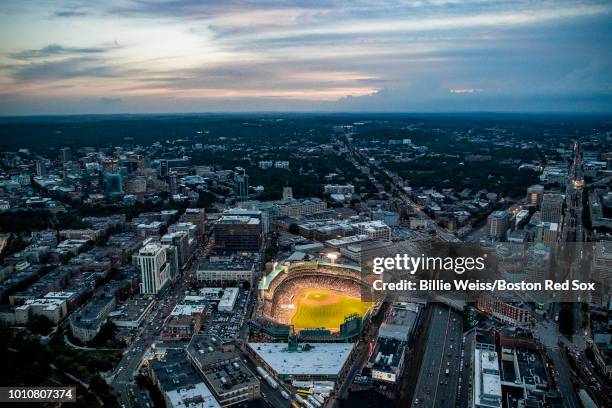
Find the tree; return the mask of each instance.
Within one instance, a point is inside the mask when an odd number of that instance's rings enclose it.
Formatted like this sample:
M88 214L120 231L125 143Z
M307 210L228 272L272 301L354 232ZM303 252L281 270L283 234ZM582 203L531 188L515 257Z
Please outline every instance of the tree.
M28 321L26 325L29 331L35 334L45 335L49 334L54 326L54 323L50 319L45 316L39 315L33 315Z
M299 228L297 224L293 223L288 227L288 232L295 235L299 235Z
M102 325L97 335L91 340L90 345L95 346L101 346L106 344L110 341L114 339L115 335L117 332L117 327L112 321L108 321Z
M91 379L89 383L90 391L91 391L100 396L107 394L110 390L110 388L106 382L99 374L95 374Z
M22 239L21 235L16 234L12 234L7 241L0 255L0 258L4 259L3 258L9 255L11 255L22 250L27 247L27 242Z

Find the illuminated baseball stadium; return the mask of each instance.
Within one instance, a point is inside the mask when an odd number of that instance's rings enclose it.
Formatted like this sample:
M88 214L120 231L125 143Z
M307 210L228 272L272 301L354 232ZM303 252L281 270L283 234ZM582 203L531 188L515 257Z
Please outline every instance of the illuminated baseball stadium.
M363 287L367 287L367 283L363 281L360 268L355 266L313 261L287 263L276 265L273 271L262 278L259 284L258 318L260 322L290 327L302 337L315 337L336 336L342 338L354 337L362 329L362 322L367 320L376 304L361 300Z

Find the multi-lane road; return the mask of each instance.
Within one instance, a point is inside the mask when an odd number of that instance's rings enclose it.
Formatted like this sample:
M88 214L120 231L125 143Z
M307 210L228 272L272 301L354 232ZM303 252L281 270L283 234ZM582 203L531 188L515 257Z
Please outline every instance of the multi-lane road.
M139 328L135 334L134 340L126 349L119 363L109 375L113 388L118 392L123 407L136 406L130 396L128 389L134 382L134 376L138 369L145 353L157 339L161 332L163 323L172 310L174 306L185 292L186 284L182 279L176 284L168 290L163 300L157 300L155 307L144 321L143 326Z
M435 303L432 315L429 332L427 336L427 344L413 400L413 406L420 407L446 407L451 408L455 406L461 366L461 354L463 337L461 316L451 308L441 303Z

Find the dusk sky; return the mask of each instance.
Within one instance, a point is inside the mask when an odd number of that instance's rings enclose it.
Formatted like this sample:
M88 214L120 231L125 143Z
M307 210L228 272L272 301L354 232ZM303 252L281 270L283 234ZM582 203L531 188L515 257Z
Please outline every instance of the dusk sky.
M520 112L612 112L612 1L497 1L493 0L369 1L193 1L5 1L0 2L0 115L233 111L344 111L407 112L501 111Z

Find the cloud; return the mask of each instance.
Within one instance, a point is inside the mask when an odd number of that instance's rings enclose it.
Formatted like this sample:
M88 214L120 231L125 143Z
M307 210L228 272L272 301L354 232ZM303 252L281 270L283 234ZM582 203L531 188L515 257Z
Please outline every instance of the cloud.
M70 7L59 7L48 2L0 4L0 23L6 33L0 40L0 88L26 99L41 101L74 101L86 95L89 101L83 108L153 110L174 109L214 109L218 107L250 110L271 107L281 109L398 110L511 106L506 101L525 102L526 109L539 103L534 99L563 102L580 95L585 107L590 95L610 92L612 82L610 48L612 42L611 3L597 0L517 0L511 3L494 0L380 0L300 0L292 1L252 0L155 0L117 0L95 4L81 0L71 0Z
M100 103L104 104L105 105L114 105L121 104L122 102L122 98L118 98L114 97L115 98L107 97L103 97L99 99Z
M58 61L53 61L33 62L26 65L13 66L13 70L12 77L21 81L46 81L63 80L82 77L97 78L102 78L119 77L125 72L113 66L109 65L98 59L94 58L79 57L65 59Z
M449 93L454 94L468 94L479 93L483 91L482 89L474 88L451 88L450 90L449 88Z
M106 52L108 48L90 47L68 47L57 44L51 44L42 48L25 50L9 54L9 57L18 60L30 60L62 56L72 56L82 54L96 54Z
M64 10L62 11L58 11L54 13L55 18L56 17L62 17L66 18L75 17L84 17L88 15L88 13L84 11L70 10Z

